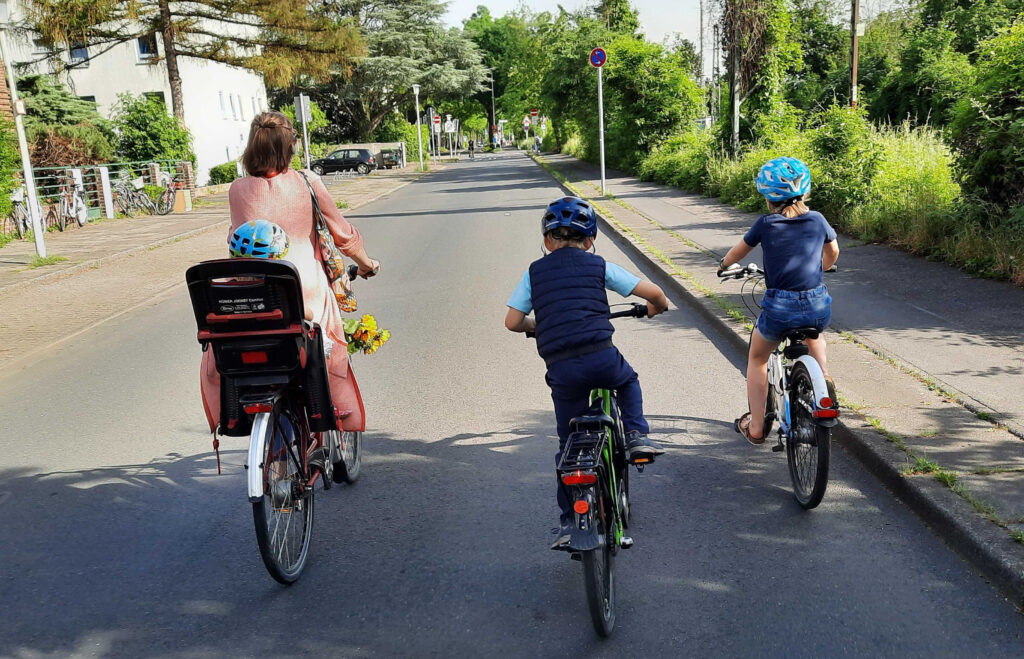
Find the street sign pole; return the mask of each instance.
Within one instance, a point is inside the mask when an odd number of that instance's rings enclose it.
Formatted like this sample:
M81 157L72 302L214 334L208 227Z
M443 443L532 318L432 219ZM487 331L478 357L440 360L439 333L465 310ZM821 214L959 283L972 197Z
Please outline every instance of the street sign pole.
M423 147L422 140L421 122L420 113L419 96L420 84L414 84L413 89L415 97L417 124L418 149L420 166L420 171L423 171L424 167L422 148Z
M607 55L604 49L598 47L592 50L590 56L590 64L597 69L598 79L598 104L599 126L599 145L601 177L601 195L606 197L605 151L603 108L603 85L602 70L603 66L607 61Z
M305 168L310 170L310 155L307 123L311 117L311 109L309 97L302 93L294 99L294 105L295 115L298 120L301 116L303 140L303 149L305 158Z

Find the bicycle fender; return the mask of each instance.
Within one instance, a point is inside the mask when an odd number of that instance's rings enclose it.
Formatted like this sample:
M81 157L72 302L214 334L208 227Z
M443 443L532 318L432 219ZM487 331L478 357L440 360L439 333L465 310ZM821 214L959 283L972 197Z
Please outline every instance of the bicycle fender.
M250 502L256 503L260 501L264 494L263 471L262 459L265 454L265 446L268 434L268 429L271 422L271 413L259 413L253 418L249 451L246 467L247 473L247 489Z
M815 409L821 409L818 402L829 395L824 375L818 362L812 357L808 355L799 356L796 361L804 364L812 382L814 397ZM834 427L838 422L836 418L814 418L815 424L824 427Z

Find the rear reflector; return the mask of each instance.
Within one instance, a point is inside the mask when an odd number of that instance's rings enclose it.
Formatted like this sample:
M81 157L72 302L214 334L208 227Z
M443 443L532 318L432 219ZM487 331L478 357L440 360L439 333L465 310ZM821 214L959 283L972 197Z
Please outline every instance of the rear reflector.
M834 404L831 398L827 396L824 397L819 400L819 406L823 408L831 408Z
M268 356L266 351L252 351L250 352L242 352L241 356L243 364L264 364L268 362Z
M266 403L260 403L258 404L254 404L246 405L244 409L247 414L270 413L273 408L272 404Z
M589 510L589 503L585 500L577 500L574 504L573 509L574 507L575 512L582 515L587 513Z
M814 411L814 417L819 418L834 418L839 417L840 413L838 409L830 408L828 409L819 409Z
M596 474L591 472L585 473L578 469L577 471L568 473L562 475L562 482L566 485L570 486L581 485L588 485L596 482Z

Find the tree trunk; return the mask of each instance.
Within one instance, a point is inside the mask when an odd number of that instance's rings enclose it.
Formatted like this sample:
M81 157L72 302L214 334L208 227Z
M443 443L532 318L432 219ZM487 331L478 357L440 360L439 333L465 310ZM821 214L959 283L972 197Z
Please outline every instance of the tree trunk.
M174 40L173 22L168 0L157 0L160 12L160 21L165 58L171 92L171 98L173 113L176 118L184 122L184 113L181 77L178 67L176 46Z

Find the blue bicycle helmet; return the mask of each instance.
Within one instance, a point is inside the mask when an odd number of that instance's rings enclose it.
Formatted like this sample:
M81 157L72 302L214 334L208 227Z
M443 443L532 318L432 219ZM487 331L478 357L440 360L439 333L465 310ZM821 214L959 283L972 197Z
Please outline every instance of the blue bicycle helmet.
M286 233L276 224L264 219L259 219L244 223L233 232L229 240L230 253L232 257L243 257L277 259L283 258L288 253L289 243Z
M798 159L789 157L780 157L765 163L761 168L755 180L756 188L768 201L776 203L782 202L808 194L811 188L811 174L807 166Z
M542 231L545 235L551 230L561 227L568 227L576 230L588 237L597 237L597 219L593 207L587 202L577 197L562 197L551 202L548 206L542 220Z

